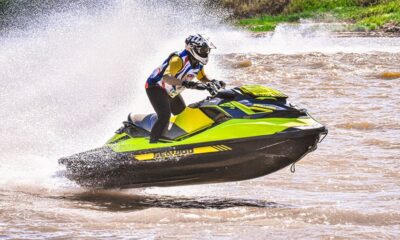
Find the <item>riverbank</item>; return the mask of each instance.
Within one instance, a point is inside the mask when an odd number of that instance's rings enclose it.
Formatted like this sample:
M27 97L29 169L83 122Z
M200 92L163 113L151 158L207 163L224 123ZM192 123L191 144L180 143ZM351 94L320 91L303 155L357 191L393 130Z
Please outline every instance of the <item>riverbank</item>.
M350 31L355 32L377 32L400 33L400 0L338 0L340 1L326 0L319 1L315 0L292 0L286 5L280 13L276 14L257 14L252 17L245 18L237 17L234 21L237 25L255 32L273 31L279 23L294 23L298 22L302 19L308 19L320 22L335 22L340 21L345 22L347 27L340 30L346 32Z
M203 0L199 2L206 4L205 8L222 8L224 12L229 12L228 17L234 24L254 32L262 32L273 31L279 23L296 23L304 19L319 22L341 22L346 23L346 28L339 30L345 32L372 32L400 34L400 0L219 0L215 1L211 0ZM44 0L40 1L18 0L0 0L0 29L4 29L8 27L24 28L28 22L32 23L39 16L45 14L50 11L61 11L75 7L91 9L106 4L104 1L99 2L92 0L70 0L66 1L58 0Z

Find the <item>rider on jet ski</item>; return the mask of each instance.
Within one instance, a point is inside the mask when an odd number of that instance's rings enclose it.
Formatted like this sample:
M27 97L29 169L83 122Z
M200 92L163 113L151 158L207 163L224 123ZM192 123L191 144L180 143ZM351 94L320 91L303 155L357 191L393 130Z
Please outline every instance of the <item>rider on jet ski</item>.
M208 57L211 50L216 47L206 38L199 34L195 34L186 38L185 42L186 46L184 50L170 54L160 67L154 70L150 77L147 79L145 87L149 99L156 113L158 118L151 131L150 138L150 143L156 143L168 125L171 114L177 115L183 111L186 106L180 93L186 88L195 89L200 89L197 82L193 81L195 77L203 83L211 82L220 87L224 87L225 83L222 81L210 80L205 74L204 67L208 62Z

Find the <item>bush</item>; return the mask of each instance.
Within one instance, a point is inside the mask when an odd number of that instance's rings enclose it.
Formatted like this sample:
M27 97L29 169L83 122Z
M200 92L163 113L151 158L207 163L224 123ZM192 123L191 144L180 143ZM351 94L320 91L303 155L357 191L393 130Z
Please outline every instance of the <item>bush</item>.
M356 0L292 0L289 5L285 8L285 13L297 13L307 11L324 11L340 7L346 7L355 6L357 5Z
M286 6L290 3L290 0L218 0L223 7L231 10L235 17L249 17L261 14L268 14L275 15L281 13ZM213 0L208 0L213 2Z
M285 22L292 22L302 18L312 18L328 16L333 16L340 20L350 21L354 24L351 27L352 30L365 31L371 30L400 31L400 4L400 0L292 0L286 7L283 13L277 16L263 15L259 17L248 19L243 19L239 21L239 25L245 26L254 31L264 31L273 30L278 23Z

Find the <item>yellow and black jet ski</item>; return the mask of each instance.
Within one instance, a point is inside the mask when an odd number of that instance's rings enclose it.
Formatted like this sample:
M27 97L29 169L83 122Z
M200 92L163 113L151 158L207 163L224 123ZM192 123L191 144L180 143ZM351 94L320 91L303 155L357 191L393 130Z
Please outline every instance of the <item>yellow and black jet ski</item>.
M168 186L213 183L244 180L263 176L283 168L298 161L308 153L315 150L318 144L327 133L327 129L311 117L306 110L298 108L287 101L287 96L279 91L261 85L246 85L226 90L218 90L212 84L204 85L211 95L204 100L190 105L180 114L171 118L169 126L159 143L149 144L149 133L157 118L156 114L138 115L129 115L128 119L109 141L102 147L60 159L59 163L65 166L65 177L83 186L98 188L127 188L157 186Z

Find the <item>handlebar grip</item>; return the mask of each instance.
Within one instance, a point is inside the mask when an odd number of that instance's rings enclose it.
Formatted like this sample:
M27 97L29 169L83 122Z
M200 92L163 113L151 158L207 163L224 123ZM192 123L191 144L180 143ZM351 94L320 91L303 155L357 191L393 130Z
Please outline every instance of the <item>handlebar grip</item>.
M206 86L203 84L197 84L195 88L195 89L200 90L208 90L207 86Z

